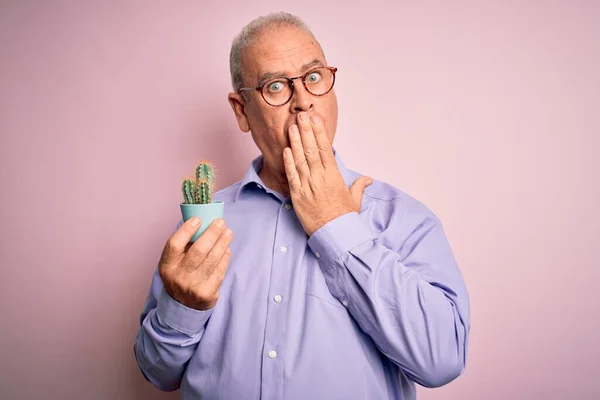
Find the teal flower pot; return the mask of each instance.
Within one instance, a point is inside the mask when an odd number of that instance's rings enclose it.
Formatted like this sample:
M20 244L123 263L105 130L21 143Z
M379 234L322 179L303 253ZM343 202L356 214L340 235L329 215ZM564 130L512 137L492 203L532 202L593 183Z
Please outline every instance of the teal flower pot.
M224 205L224 201L215 201L207 204L192 204L180 203L180 207L183 219L184 222L194 216L199 217L201 221L201 225L198 230L189 241L194 243L197 239L208 227L216 218L223 218Z

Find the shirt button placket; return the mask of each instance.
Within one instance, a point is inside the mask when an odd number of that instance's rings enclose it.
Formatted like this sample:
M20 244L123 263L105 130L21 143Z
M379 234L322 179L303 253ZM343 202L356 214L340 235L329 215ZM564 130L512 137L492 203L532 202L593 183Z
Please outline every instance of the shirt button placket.
M281 398L283 385L283 364L285 355L282 351L285 347L285 342L282 331L285 327L287 308L283 300L288 290L287 284L291 273L290 263L292 255L289 251L294 243L294 215L288 213L293 207L289 204L285 204L280 209L274 236L274 251L271 268L271 281L269 287L269 293L271 301L267 307L266 326L264 341L264 356L265 362L262 363L262 376L263 382L262 389L264 398Z

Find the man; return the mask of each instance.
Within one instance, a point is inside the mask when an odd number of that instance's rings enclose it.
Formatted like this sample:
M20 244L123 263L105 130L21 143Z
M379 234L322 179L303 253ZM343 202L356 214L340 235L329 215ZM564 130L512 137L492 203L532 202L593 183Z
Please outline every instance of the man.
M388 184L363 177L345 167L332 145L337 125L337 100L333 89L336 68L329 66L317 40L299 18L280 12L252 21L233 42L230 60L234 91L228 97L241 131L250 132L262 154L253 161L242 180L216 193L214 199L225 201L224 220L213 222L194 244L187 243L198 227L191 220L181 223L165 245L143 312L134 350L143 375L160 390L171 391L180 388L184 399L415 399L415 383L434 388L454 380L465 368L470 323L468 294L439 219L421 203Z

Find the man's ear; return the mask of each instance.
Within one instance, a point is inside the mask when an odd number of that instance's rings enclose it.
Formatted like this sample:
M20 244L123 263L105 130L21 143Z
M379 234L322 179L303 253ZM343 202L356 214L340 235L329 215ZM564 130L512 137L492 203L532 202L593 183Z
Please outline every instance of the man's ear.
M246 101L240 94L233 93L229 93L228 100L231 106L237 120L240 129L244 132L248 132L250 129L248 119L246 115L245 109Z

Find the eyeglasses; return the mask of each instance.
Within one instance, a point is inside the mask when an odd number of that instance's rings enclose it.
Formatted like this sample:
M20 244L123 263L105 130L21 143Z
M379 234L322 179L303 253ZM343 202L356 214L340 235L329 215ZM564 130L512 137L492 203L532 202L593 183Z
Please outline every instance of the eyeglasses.
M257 87L246 87L238 89L238 94L242 91L251 91L256 90L260 92L265 102L272 106L277 107L285 105L292 98L294 91L294 79L301 79L306 90L314 96L322 96L328 93L333 87L335 80L336 67L320 67L311 70L301 76L291 78L285 77L275 78L264 83Z

